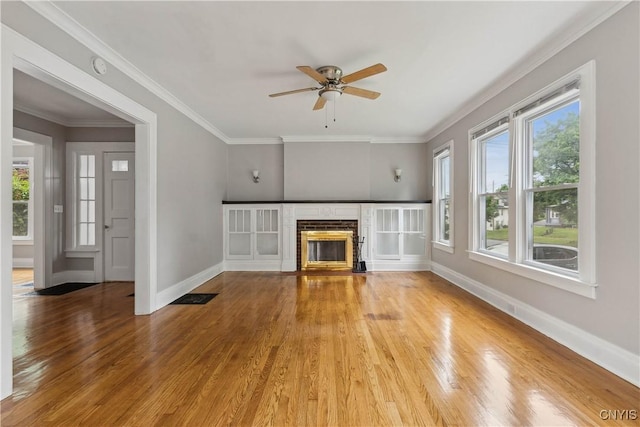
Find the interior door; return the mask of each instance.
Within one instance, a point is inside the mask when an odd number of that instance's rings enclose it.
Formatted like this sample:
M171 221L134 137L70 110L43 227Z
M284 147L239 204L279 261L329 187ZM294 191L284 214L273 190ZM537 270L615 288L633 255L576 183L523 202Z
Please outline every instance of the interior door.
M135 243L134 212L135 200L134 193L135 185L134 152L106 152L104 156L104 182L105 188L104 207L105 211L104 220L104 241L105 281L133 281L135 274Z

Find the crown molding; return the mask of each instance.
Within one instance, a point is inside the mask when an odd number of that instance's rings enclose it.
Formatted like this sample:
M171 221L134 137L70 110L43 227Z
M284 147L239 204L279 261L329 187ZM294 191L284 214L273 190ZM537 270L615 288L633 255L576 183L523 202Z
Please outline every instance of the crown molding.
M401 144L399 143L408 144L417 144L426 143L427 139L423 137L371 137L371 143L382 144Z
M270 138L266 137L264 138L230 138L228 144L231 145L283 145L283 140L278 137Z
M460 108L448 117L437 124L426 133L425 140L430 141L441 133L522 78L538 67L575 41L616 13L634 0L608 1L609 6L606 10L594 16L586 23L576 24L570 27L561 34L531 55L525 60L500 77L496 79L494 83L467 102Z
M369 143L373 140L371 136L361 135L291 135L289 136L282 136L281 138L284 143L288 143L293 142L297 143L316 142L365 142Z
M67 127L104 127L123 128L134 127L134 124L128 122L123 120L113 119L115 120L80 120L68 119L65 117L49 112L23 106L18 104L14 104L14 109L23 113Z
M45 18L109 63L155 95L179 111L209 132L223 141L229 143L229 137L171 93L144 73L69 15L53 4L50 0L44 1L25 1L24 3Z

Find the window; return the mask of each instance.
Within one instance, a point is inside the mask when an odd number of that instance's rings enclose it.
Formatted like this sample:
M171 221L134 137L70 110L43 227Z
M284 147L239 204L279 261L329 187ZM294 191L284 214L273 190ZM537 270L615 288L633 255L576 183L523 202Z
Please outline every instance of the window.
M504 113L470 131L471 165L471 258L555 286L586 296L595 297L594 216L594 163L595 135L593 63L590 63L543 90L520 102Z
M95 168L95 155L90 155L82 154L78 156L78 170L77 178L79 191L77 195L76 228L76 246L95 246L96 217L95 213L96 201L95 181L96 177Z
M453 201L452 197L453 191L453 150L452 141L451 141L434 150L434 161L433 168L434 172L433 183L434 213L435 211L434 226L434 247L448 252L453 254Z
M28 157L24 158L13 158L12 179L13 220L13 240L33 240L33 174L32 172L33 158Z
M509 226L509 141L508 120L504 118L497 122L495 128L490 130L486 128L474 135L476 140L478 155L478 212L479 250L488 251L498 256L506 258L509 253L509 238L508 234Z

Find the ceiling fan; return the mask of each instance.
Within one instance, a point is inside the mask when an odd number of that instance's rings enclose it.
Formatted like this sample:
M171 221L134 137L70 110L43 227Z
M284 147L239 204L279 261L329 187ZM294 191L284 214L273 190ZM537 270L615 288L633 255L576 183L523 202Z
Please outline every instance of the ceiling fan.
M318 82L320 86L277 93L268 95L271 97L275 97L310 91L318 91L319 96L312 110L319 110L323 108L328 100L334 100L344 93L370 99L375 99L379 97L381 93L345 85L386 71L388 70L383 64L379 63L344 76L341 68L334 66L324 66L314 69L308 66L297 66L296 68Z

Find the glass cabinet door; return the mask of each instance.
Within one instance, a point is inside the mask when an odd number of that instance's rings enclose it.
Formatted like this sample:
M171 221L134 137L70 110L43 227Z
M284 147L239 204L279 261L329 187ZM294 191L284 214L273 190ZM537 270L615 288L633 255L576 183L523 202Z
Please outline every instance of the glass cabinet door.
M423 208L403 208L403 255L411 255L422 256L426 254L425 216L425 212Z
M400 208L378 208L376 211L376 255L378 258L391 259L400 259Z
M251 246L251 209L228 209L228 255L232 257L252 257Z
M256 247L255 256L279 256L279 226L278 209L255 209L256 221Z

